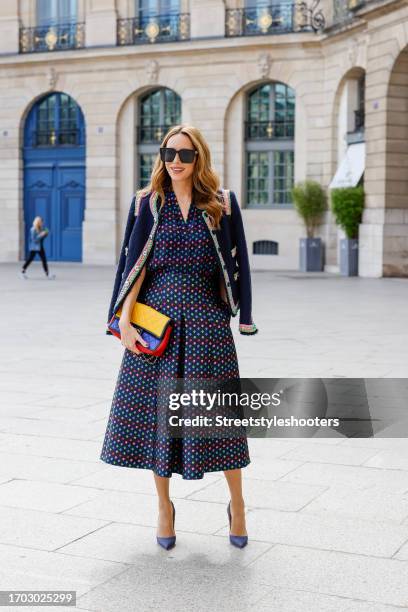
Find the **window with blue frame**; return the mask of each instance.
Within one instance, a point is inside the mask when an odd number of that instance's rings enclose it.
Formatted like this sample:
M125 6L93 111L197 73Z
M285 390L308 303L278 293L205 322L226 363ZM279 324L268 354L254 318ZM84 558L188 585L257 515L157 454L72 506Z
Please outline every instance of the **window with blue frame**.
M118 19L117 28L117 39L119 45L172 42L177 41L190 40L190 14L187 12L181 12L181 4L180 0L133 0L134 17L126 19Z
M291 31L293 27L293 0L245 0L245 34L269 34L281 31Z
M78 0L33 0L35 3L35 10L36 24L31 27L20 27L20 53L49 52L71 49L83 48L85 45L85 24L78 21Z
M53 24L62 24L74 22L77 20L77 0L37 0L37 26L43 26Z
M135 5L135 17L133 31L138 34L132 42L167 42L186 39L189 35L189 24L187 15L180 13L180 0L136 0Z

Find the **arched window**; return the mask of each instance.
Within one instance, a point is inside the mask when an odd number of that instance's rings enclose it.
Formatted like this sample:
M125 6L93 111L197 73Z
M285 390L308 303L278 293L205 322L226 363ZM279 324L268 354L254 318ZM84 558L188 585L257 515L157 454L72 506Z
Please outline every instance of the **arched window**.
M169 128L181 122L181 98L172 90L165 88L160 88L140 98L139 105L139 122L137 138L138 152L138 170L139 182L141 187L145 186L149 181L154 161L158 152L159 145Z
M247 96L247 119L245 128L246 170L246 184L247 206L258 208L277 208L292 206L290 190L293 185L294 177L294 141L295 97L294 90L282 83L274 82L264 84L249 92Z
M45 97L35 105L29 117L25 134L25 146L30 147L47 147L70 146L79 146L84 144L85 137L84 122L82 112L75 100L65 93L54 93Z

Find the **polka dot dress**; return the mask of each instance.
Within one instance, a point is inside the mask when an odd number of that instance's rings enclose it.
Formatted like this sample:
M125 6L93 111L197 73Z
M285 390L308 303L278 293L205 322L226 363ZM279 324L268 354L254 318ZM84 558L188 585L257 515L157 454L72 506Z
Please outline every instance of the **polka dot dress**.
M114 465L154 470L158 476L171 477L173 473L181 474L184 479L202 479L205 473L245 467L250 461L246 437L225 438L173 437L157 432L157 387L159 378L239 378L239 370L235 346L230 324L231 317L228 307L222 300L219 289L217 254L200 209L192 203L185 221L173 191L168 191L153 246L146 264L146 276L137 299L172 317L174 321L172 336L164 354L152 364L125 348L116 386L100 458L105 462Z

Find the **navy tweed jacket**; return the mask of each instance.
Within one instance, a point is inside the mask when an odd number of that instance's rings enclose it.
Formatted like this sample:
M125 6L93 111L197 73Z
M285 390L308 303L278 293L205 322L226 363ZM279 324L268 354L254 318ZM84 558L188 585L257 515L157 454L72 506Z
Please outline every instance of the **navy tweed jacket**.
M219 264L219 277L224 281L230 314L234 317L239 313L239 333L246 335L257 334L258 329L252 319L252 289L248 253L241 211L234 192L227 190L220 190L220 199L223 203L224 213L221 218L219 231L212 229L208 214L205 210L201 210L215 249ZM147 193L146 190L139 190L132 199L120 254L108 316L108 323L122 304L138 277L146 261L153 246L161 212L159 195L154 192Z

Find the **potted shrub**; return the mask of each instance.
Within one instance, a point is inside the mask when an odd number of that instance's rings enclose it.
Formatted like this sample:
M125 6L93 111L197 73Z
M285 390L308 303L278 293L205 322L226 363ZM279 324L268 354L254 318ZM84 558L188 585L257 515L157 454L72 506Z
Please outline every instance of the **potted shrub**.
M310 180L297 183L292 189L292 196L296 210L303 220L306 228L307 238L300 238L299 265L301 271L323 271L323 246L322 239L314 236L316 229L321 222L321 218L323 214L327 209L327 197L323 188L317 181Z
M341 226L347 237L340 240L340 274L347 276L354 276L358 275L358 232L364 206L364 191L361 185L356 187L349 187L335 188L331 192L332 209L337 225Z

